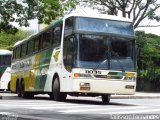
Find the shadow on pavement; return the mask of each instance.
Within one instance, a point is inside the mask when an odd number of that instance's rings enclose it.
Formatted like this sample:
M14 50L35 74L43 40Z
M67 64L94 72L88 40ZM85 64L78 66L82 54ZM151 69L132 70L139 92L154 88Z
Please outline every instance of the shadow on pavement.
M67 97L66 101L63 101L67 103L82 104L97 105L104 105L102 106L106 105L107 107L107 105L111 106L109 105L124 106L137 106L133 104L127 104L115 102L112 102L112 98L109 104L106 104L102 103L101 99L100 98L96 98L88 97L90 98L82 97L73 97L67 96ZM44 100L53 101L55 100L51 100L49 96L47 95L34 95L36 96L32 99L25 99L21 97L18 97L17 94L9 94L5 93L7 94L2 94L2 100Z

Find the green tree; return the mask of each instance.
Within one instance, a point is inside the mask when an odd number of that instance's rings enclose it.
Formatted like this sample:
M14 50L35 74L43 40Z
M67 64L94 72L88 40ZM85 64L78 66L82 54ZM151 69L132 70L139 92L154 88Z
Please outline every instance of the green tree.
M38 19L39 23L43 23L48 24L58 16L62 15L63 11L65 11L67 7L74 7L74 5L72 1L71 0L67 0L67 2L58 0L0 0L0 32L15 33L19 30L18 29L11 25L10 22L15 22L19 23L20 26L29 26L28 20L37 19Z
M146 69L149 68L153 66L157 66L158 62L159 59L160 61L160 36L159 36L152 34L146 34L142 31L138 31L137 33L136 31L136 39L140 49L140 52L141 62L143 62L143 66L139 66L141 70L142 69Z
M136 34L136 39L140 49L140 56L138 60L138 82L137 86L140 87L138 86L144 87L140 89L147 90L160 90L159 88L160 82L159 78L160 74L160 62L159 64L160 58L160 36L159 36L152 34L146 34L142 31L137 31Z
M147 18L151 20L155 20L160 21L160 16L157 15L156 12L160 7L160 5L159 0L76 0L77 5L78 4L82 4L86 6L88 6L94 9L98 9L101 13L105 14L116 15L120 15L117 13L121 13L123 18L124 17L132 18L134 24L134 28L137 28L141 21Z
M29 31L19 30L16 34L12 35L14 34L10 34L3 32L0 33L0 49L10 49L11 50L14 44L18 41L23 39L32 34L32 31Z

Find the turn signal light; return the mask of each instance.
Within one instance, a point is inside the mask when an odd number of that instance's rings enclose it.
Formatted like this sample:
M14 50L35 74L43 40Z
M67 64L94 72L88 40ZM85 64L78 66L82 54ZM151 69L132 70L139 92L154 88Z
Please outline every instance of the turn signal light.
M79 74L78 73L74 73L74 78L78 78L79 76Z

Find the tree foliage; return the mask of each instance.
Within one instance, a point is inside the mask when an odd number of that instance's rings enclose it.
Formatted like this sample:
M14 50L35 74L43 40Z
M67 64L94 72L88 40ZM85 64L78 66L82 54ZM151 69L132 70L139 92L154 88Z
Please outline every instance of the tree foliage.
M63 1L64 2L60 2L60 0L0 0L0 32L15 33L19 30L18 29L11 25L10 22L16 22L21 26L29 26L28 20L37 19L38 19L39 23L43 23L48 24L58 16L62 15L63 11L68 7L74 7L74 5L72 1L71 0L67 0L67 2Z
M140 51L140 55L138 61L138 72L137 89L140 90L159 91L160 91L159 84L160 86L160 79L159 81L160 73L160 40L160 36L159 36L152 34L146 34L142 31L137 31L136 34L136 38L138 46L139 44Z
M151 20L155 20L160 21L160 15L159 17L156 13L157 11L160 7L160 3L157 2L160 0L77 0L76 3L78 4L82 4L90 7L94 9L98 9L101 13L105 14L116 15L116 16L120 14L120 12L123 17L127 17L132 19L134 24L134 28L137 28L141 21L147 18Z
M28 31L20 30L15 34L10 34L3 32L0 33L0 49L10 49L11 50L14 44L18 41L23 39L32 34L32 31Z
M140 51L140 63L138 67L141 69L148 69L152 67L159 66L160 64L159 65L160 55L160 36L159 36L152 34L145 34L145 33L141 31L137 31L139 32L136 32L136 36L137 44L139 45Z

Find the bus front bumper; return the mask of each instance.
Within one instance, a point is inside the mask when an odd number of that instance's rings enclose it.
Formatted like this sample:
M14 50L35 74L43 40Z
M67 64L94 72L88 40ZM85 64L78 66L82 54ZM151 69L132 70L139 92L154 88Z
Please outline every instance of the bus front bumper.
M101 80L97 79L99 80L83 79L74 79L73 82L73 92L85 93L89 93L104 94L126 94L131 95L135 93L136 86L136 82L132 81L128 81L116 80Z

